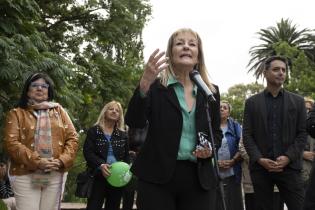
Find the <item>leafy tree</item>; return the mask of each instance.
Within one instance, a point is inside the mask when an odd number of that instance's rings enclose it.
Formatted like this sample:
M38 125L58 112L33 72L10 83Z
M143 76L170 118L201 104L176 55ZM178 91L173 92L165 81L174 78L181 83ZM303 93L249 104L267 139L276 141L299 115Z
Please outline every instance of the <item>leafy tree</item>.
M151 7L147 0L88 0L84 1L68 0L51 1L43 0L1 0L0 5L0 95L0 139L2 139L2 128L4 120L4 113L14 106L19 98L24 81L31 73L41 71L50 75L56 84L56 101L60 102L68 111L80 135L80 145L82 145L85 131L95 122L98 114L105 103L113 99L121 101L125 108L129 98L139 79L143 65L143 51L142 30L151 13ZM73 193L76 173L84 168L84 159L82 155L82 147L80 147L75 167L69 172L65 195L65 201L75 200Z
M291 58L291 67L289 72L288 70L287 78L285 82L285 88L293 92L298 93L304 96L315 97L315 83L313 82L315 78L315 73L314 69L315 69L314 63L308 58L304 52L300 50L296 47L289 46L289 44L285 42L281 42L274 46L277 53L285 56Z
M311 62L315 62L315 40L314 35L312 30L305 28L301 30L298 29L297 25L293 24L291 20L287 19L283 19L274 26L269 27L266 29L262 29L257 33L260 37L259 38L263 43L259 45L251 47L250 52L251 58L248 65L250 67L249 72L253 72L257 79L262 76L263 68L264 70L263 63L266 58L273 55L283 55L277 48L285 43L290 47L297 50L292 54L286 55L291 60L298 57L298 52L303 52L308 60Z
M242 124L243 116L245 101L247 98L257 93L258 93L264 89L263 85L256 82L244 85L246 84L237 84L229 88L227 93L223 93L221 97L221 100L225 100L229 102L231 104L232 108L231 117L238 121L238 122Z
M41 71L46 72L58 83L62 84L66 84L66 78L72 76L71 66L64 58L57 54L50 51L47 45L47 40L44 34L41 33L36 29L36 25L40 18L40 9L34 0L16 1L5 0L0 3L0 10L2 15L0 17L0 73L0 124L1 128L0 137L2 140L2 128L4 117L4 113L15 105L20 95L23 84L26 78L33 72ZM63 92L61 88L57 89L57 91ZM62 85L57 85L57 87L62 87Z

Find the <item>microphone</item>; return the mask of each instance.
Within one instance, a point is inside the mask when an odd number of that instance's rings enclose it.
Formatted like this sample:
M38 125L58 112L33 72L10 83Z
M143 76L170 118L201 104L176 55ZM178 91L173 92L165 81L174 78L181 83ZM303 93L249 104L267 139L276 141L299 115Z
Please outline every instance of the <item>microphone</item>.
M189 75L190 79L196 84L198 88L202 90L202 92L207 99L207 100L212 101L216 101L214 97L212 92L211 91L205 83L201 77L201 76L198 70L194 69L189 73Z

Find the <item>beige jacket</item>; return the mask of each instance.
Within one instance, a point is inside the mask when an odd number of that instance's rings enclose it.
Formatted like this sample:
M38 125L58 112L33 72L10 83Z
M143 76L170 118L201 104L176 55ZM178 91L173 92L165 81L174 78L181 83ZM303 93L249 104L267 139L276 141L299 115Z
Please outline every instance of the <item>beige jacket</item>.
M31 108L24 109L20 108L15 108L8 112L4 132L4 145L10 157L11 162L10 173L13 175L23 175L31 173L38 169L40 158L39 154L34 149L34 137L36 126L36 118ZM61 160L64 166L63 171L67 171L73 164L78 148L78 135L67 113L60 105L54 108L49 110L49 114L51 126L51 130L53 153L53 157Z

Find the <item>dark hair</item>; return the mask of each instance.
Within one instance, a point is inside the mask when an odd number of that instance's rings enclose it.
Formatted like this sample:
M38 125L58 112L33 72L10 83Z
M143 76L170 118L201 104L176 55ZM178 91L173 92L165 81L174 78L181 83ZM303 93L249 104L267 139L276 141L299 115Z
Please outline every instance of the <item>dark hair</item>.
M52 80L47 74L43 73L35 73L31 75L30 75L25 82L24 85L22 93L18 103L18 107L25 108L27 107L28 101L29 99L27 95L29 88L32 82L42 78L42 80L43 78L48 85L49 85L48 90L48 101L52 101L54 98L54 84Z
M2 152L1 154L0 152L0 163L7 163L8 159L8 155L7 154Z
M271 64L271 62L276 61L274 60L279 60L285 63L287 71L288 69L288 61L285 57L277 55L276 56L272 56L268 58L264 61L264 70L268 70L270 68Z

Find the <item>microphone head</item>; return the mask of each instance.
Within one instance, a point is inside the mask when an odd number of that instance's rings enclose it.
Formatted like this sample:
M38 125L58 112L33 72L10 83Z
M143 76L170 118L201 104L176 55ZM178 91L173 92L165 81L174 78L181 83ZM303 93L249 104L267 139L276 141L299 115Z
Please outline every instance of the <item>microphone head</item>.
M199 71L195 69L193 69L190 73L189 71L189 75L190 79L193 79L196 75L200 75Z

